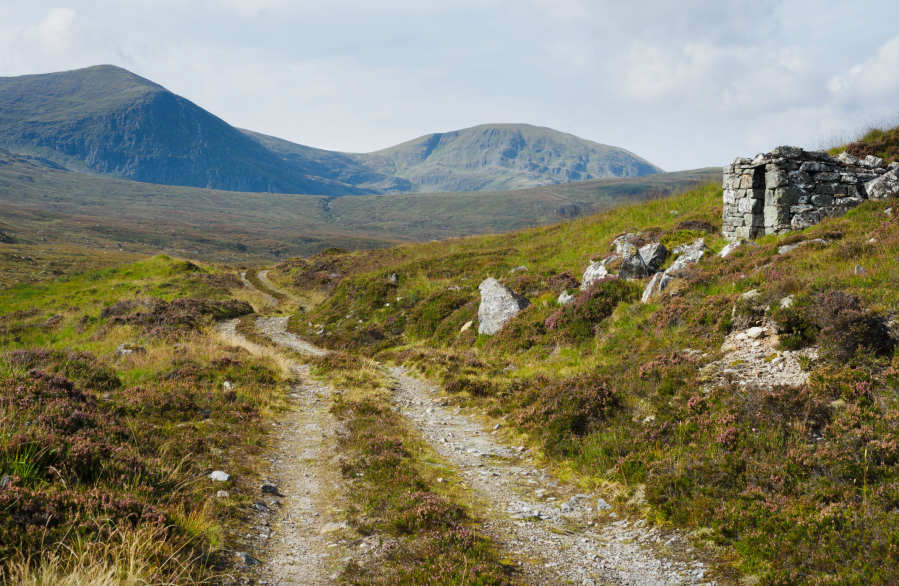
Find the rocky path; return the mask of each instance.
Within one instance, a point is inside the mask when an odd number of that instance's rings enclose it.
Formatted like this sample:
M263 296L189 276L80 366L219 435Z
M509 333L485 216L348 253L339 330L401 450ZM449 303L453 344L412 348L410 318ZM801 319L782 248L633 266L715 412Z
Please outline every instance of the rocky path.
M343 526L337 522L342 481L335 456L336 436L340 424L329 414L331 387L309 380L309 366L289 364L298 381L289 394L291 407L288 415L278 422L273 422L272 441L266 458L269 464L259 498L251 509L252 529L243 539L261 563L252 565L247 569L257 575L261 584L273 584L281 586L318 586L334 583L340 568L347 560L347 547L331 536ZM291 339L284 332L287 318L258 318L257 328L286 347L305 353L307 344L290 345ZM228 338L258 352L261 348L242 337L236 330L237 320L231 320L220 325L220 332ZM310 346L317 354L322 351Z
M276 284L269 280L268 280L267 276L270 271L268 270L258 271L257 276L262 283L271 290L286 297L291 298L296 298L293 294L281 288Z
M706 562L680 533L646 527L644 520L619 518L597 494L584 494L537 467L524 448L509 447L500 442L501 424L489 428L483 415L448 407L434 384L412 377L403 366L387 369L394 382L393 397L401 413L457 474L484 521L481 528L510 561L519 566L521 581L530 584L614 584L637 586L691 584L716 585L715 580L706 580ZM271 458L270 480L287 496L263 503L269 510L258 510L259 538L270 545L260 574L275 584L323 584L336 579L339 566L352 558L345 543L329 541L328 530L340 530L327 515L339 513L341 479L329 457L333 453L333 434L337 425L328 412L328 389L308 381L302 371L303 381L293 394L298 409L277 430ZM278 345L304 354L321 355L326 353L286 331L287 318L256 318L257 329Z
M267 303L274 307L277 307L278 303L277 299L267 293L258 290L246 277L246 271L239 273L240 278L245 287L249 289L257 292L265 298Z
M680 533L646 528L643 521L620 519L608 511L608 504L595 495L581 493L533 466L533 461L522 448L506 447L498 441L499 425L493 430L482 425L480 417L446 406L435 386L410 376L403 367L396 367L389 370L396 383L394 397L402 412L439 454L455 467L476 500L487 506L484 530L522 570L529 584L617 584L638 586L688 584L716 584L705 579L706 567Z

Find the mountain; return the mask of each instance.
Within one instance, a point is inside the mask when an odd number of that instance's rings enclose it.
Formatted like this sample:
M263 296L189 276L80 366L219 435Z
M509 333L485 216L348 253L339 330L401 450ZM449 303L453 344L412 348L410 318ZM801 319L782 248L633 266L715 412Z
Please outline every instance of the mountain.
M365 193L355 187L308 174L304 168L275 154L247 135L189 101L148 80L114 66L98 66L70 72L0 78L0 144L11 150L40 155L72 169L114 175L140 182L254 192L313 193L328 195L344 195Z
M481 191L515 189L607 177L634 177L662 172L659 168L624 149L603 145L549 129L520 124L485 125L452 132L432 134L373 153L355 154L317 149L232 126L193 103L144 78L114 66L105 65L67 72L0 78L0 145L8 150L45 159L74 170L116 176L140 182L235 191L311 194L334 196L392 192Z

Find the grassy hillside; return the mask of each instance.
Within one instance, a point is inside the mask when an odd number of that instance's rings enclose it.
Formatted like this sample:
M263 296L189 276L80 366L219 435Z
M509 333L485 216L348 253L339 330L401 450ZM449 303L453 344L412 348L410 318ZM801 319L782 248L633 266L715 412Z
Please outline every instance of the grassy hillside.
M270 419L283 408L289 373L268 354L254 354L213 333L216 322L246 314L265 304L261 296L245 290L236 276L207 265L201 266L161 256L124 266L97 270L0 292L0 412L4 421L0 438L0 504L0 550L5 584L202 584L226 569L234 554L223 546L242 547L248 527L247 509L257 500L259 462ZM211 470L227 470L234 479L220 484L206 477ZM141 348L127 356L116 351L122 344ZM224 488L229 496L216 496Z
M425 240L506 231L561 221L600 209L659 195L682 188L706 175L709 170L654 175L640 178L595 180L536 189L507 192L444 194L403 194L341 198L300 195L244 193L154 185L64 171L0 150L0 203L12 210L39 210L56 219L52 224L62 229L54 238L74 243L87 239L141 253L167 251L183 256L226 262L248 262L312 254L330 247L370 249L410 240ZM29 222L15 230L11 222L6 229L12 233L37 235Z
M883 213L896 202L868 202L846 215L802 232L766 237L723 258L708 253L669 294L648 305L639 301L644 282L606 281L586 291L572 305L561 307L555 301L561 290L574 287L590 260L608 256L615 235L639 231L672 247L703 236L713 252L720 250L721 189L711 184L682 195L617 209L568 223L507 234L397 247L373 253L328 253L284 263L268 274L283 286L324 302L290 321L293 330L324 347L371 356L380 361L414 362L424 374L440 379L452 402L488 412L514 443L532 444L555 471L645 517L650 524L681 527L689 531L695 545L730 561L714 568L719 579L761 584L891 584L899 580L899 374L895 315L899 314L899 228L896 214ZM493 337L477 335L478 285L486 276L499 279L533 303ZM761 344L765 359L751 365L728 350L738 332L757 325L771 328ZM808 381L797 384L758 384L777 371L789 351ZM779 246L818 238L827 240L779 255Z

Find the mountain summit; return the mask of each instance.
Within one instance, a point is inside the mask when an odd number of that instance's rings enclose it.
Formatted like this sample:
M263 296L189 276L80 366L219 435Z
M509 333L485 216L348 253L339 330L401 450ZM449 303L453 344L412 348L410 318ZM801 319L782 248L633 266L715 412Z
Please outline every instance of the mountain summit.
M494 124L429 135L372 153L354 154L317 149L234 127L186 99L124 69L108 64L74 71L0 79L0 146L12 151L40 156L77 171L114 175L141 182L252 192L303 193L335 196L371 193L434 191L486 191L516 189L603 177L634 177L662 172L658 167L623 149L596 143L550 129L521 124Z

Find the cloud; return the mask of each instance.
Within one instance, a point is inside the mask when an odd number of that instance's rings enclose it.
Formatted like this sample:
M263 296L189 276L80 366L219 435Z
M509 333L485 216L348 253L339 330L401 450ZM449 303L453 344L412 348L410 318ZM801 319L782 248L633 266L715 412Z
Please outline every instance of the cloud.
M878 49L875 54L861 64L851 67L848 72L834 77L829 81L828 86L836 99L841 102L878 102L885 99L893 102L895 108L899 110L899 35L889 40Z

